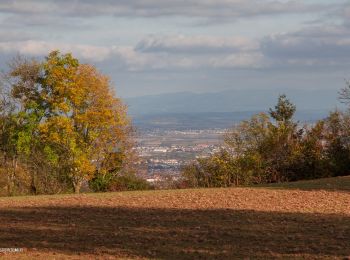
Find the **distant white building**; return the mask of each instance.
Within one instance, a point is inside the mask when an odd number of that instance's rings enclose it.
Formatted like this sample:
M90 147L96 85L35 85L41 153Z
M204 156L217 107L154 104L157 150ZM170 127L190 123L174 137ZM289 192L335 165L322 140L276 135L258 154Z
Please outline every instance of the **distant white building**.
M152 151L156 152L165 153L169 150L166 148L158 147L160 148L156 148Z

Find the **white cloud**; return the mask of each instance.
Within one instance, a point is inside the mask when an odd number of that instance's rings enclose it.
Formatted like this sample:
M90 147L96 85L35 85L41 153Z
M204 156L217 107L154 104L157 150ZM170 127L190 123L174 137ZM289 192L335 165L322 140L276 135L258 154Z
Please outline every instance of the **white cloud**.
M261 67L262 56L259 52L259 42L247 38L239 37L220 37L198 36L191 37L180 35L174 35L170 36L161 36L157 37L153 36L140 41L135 48L116 48L115 51L125 62L131 70L168 69L192 69L209 68L213 69L226 68L254 68Z
M155 36L149 37L139 42L136 47L136 50L142 52L159 52L182 53L227 53L245 51L250 51L257 50L259 46L258 42L247 38L241 37L225 37L203 36L188 36L179 35L175 36Z
M115 63L119 64L123 69L131 71L187 69L210 68L214 69L223 68L253 68L261 66L261 56L258 49L259 43L246 38L236 37L226 38L228 37L216 38L204 36L191 37L177 36L166 36L156 40L148 38L139 42L136 47L130 46L100 46L76 44L58 43L31 40L19 41L0 42L0 53L6 54L19 53L24 55L42 57L48 54L50 51L58 49L63 53L70 52L77 57L90 62L96 62L101 65Z
M81 58L87 59L93 61L101 61L106 59L112 53L110 48L87 45L76 44L56 43L41 41L28 40L26 41L4 42L0 42L0 52L7 53L5 54L16 53L32 56L45 56L51 51L55 50L59 50L64 53L71 52Z

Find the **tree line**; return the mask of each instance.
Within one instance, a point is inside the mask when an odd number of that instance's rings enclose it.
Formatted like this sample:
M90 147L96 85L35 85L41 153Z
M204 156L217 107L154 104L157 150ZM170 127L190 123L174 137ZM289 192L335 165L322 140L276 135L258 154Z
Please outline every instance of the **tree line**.
M242 185L261 184L302 180L349 175L350 171L350 107L344 112L336 110L329 113L328 117L311 125L301 125L293 118L297 107L289 101L285 95L281 95L276 106L267 113L262 113L255 115L249 120L243 121L238 125L227 131L223 138L224 144L220 151L207 158L201 158L186 166L182 173L185 181L185 185L193 187L226 187ZM350 106L350 85L340 91L340 100Z
M42 61L20 57L15 58L10 64L8 71L1 74L0 97L0 190L6 190L6 195L27 194L47 194L73 191L78 194L84 183L88 183L91 189L98 191L110 190L124 188L131 183L141 188L146 184L134 175L133 164L137 156L133 153L133 128L126 112L126 107L113 91L108 77L102 74L93 66L86 64L82 64L70 54L62 54L58 51L53 51Z

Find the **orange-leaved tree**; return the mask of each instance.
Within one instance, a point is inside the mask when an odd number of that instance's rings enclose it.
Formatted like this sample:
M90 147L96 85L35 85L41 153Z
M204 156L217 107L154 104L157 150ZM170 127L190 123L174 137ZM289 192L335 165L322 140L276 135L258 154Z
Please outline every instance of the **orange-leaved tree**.
M131 138L132 129L126 113L126 108L120 99L115 97L111 87L109 78L99 72L93 66L79 63L71 54L61 55L57 50L50 53L43 65L43 75L41 81L41 97L46 108L46 115L39 127L41 137L46 143L46 152L56 154L57 162L63 165L62 169L70 176L75 193L79 192L83 182L91 179L97 174L101 175L121 170L131 152L132 143Z
M6 87L9 100L13 101L10 112L0 114L0 126L7 131L0 131L0 154L8 161L15 165L20 160L24 163L31 177L33 189L37 193L37 187L44 187L38 181L39 171L48 177L58 176L58 180L69 181L72 188L78 193L82 184L99 176L99 180L108 174L108 179L125 170L134 161L132 149L132 127L126 112L126 107L123 103L113 92L109 78L99 72L94 66L82 64L70 54L61 54L57 51L53 51L41 62L19 58L15 60L10 68L10 72L6 75L6 84L1 85L2 90ZM15 176L16 169L9 171L9 176ZM56 189L52 192L59 192L60 189Z

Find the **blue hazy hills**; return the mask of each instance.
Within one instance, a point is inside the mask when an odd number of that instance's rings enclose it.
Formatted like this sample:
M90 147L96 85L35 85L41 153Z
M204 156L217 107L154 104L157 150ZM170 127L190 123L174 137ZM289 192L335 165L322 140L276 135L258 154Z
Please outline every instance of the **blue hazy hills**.
M338 91L333 89L287 89L283 91L278 91L271 89L248 89L244 90L228 90L219 92L207 93L182 92L127 98L126 102L128 106L129 113L132 117L136 126L142 129L162 128L169 129L191 129L214 128L226 128L237 122L248 118L252 115L259 112L267 112L269 108L275 105L280 94L285 94L297 107L296 119L305 122L312 122L326 116L330 110L343 107L338 100Z

